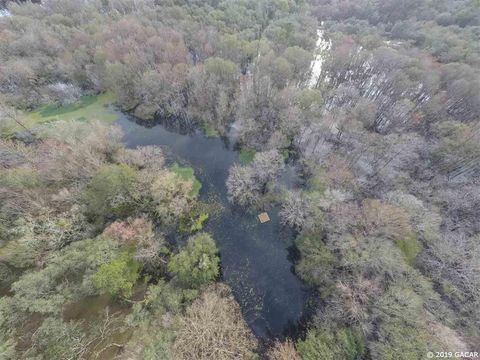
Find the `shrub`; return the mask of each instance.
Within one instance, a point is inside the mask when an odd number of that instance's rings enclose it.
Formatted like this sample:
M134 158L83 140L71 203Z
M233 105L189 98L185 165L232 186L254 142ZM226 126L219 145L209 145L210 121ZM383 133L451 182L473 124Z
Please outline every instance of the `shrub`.
M357 237L350 235L332 237L331 250L338 254L340 262L337 266L353 274L367 274L370 279L376 279L382 281L392 282L401 279L401 275L413 268L407 265L399 248L392 242L375 237Z
M12 188L19 189L31 189L36 187L40 185L38 174L32 169L25 167L19 167L17 168L7 169L0 171L0 187Z
M381 291L378 281L371 280L361 275L356 274L350 279L346 279L336 282L336 299L333 299L330 303L332 306L332 310L336 310L340 319L349 324L360 325L365 333L369 332L371 325L371 320L369 310L372 299L375 299Z
M210 235L206 233L202 233L189 238L186 247L182 249L179 253L173 256L168 264L168 270L174 274L179 282L184 286L191 287L197 287L215 280L219 274L219 258L217 254L218 251L214 242Z
M226 183L229 199L231 202L235 202L242 206L247 206L256 204L259 200L263 186L256 178L252 166L242 166L234 165L229 170L229 176Z
M147 238L148 239L153 236L152 223L148 220L144 218L140 218L134 219L130 218L125 221L115 221L105 228L103 235L113 239L119 242L119 244L125 245L127 244L131 245L135 245L139 244L143 242L148 242Z
M430 351L427 341L427 334L422 328L423 324L424 312L423 308L424 302L420 296L404 286L393 286L380 298L374 311L377 316L377 340L371 344L371 351L376 358L388 360L400 360L423 359L428 350Z
M329 185L325 175L325 170L317 165L312 163L308 161L305 161L306 172L310 175L307 182L308 190L314 192L324 193L328 186Z
M46 318L40 327L34 334L32 338L32 348L36 354L42 354L44 358L51 359L70 359L79 357L84 350L86 339L86 337L81 328L80 324L74 323L75 322L66 323L57 318Z
M6 333L0 332L0 359L9 360L17 359L15 347L16 346L16 342L15 341L11 335Z
M308 182L308 189L311 191L316 191L323 193L328 187L332 188L351 191L355 189L356 185L354 176L349 168L347 161L340 157L335 155L330 155L326 161L326 163L323 167L307 162L305 164L310 175Z
M101 224L107 219L126 216L132 211L133 201L132 197L135 181L135 171L128 166L123 165L106 165L101 167L90 181L85 190L84 197L86 212L90 219Z
M323 102L322 93L317 89L303 89L302 91L297 94L295 100L299 107L303 110L308 110L316 105L321 105Z
M108 226L104 231L103 235L116 241L120 246L125 245L130 247L134 247L135 251L132 257L142 264L142 270L152 275L158 275L164 266L165 262L161 255L169 252L165 245L165 241L162 235L155 233L152 222L144 216L140 218L129 218L125 221L116 221Z
M134 168L151 170L158 171L164 168L165 160L164 155L162 149L158 146L142 146L135 149L122 148L115 154L114 161L117 163L123 163L128 165Z
M179 312L181 308L184 298L183 294L183 290L175 287L170 283L160 280L157 284L149 286L147 292L145 299L145 308L151 312L155 314L163 314L167 312L175 314Z
M434 130L439 138L439 145L433 150L432 155L434 160L433 164L438 164L439 170L443 172L449 172L454 175L468 169L469 166L472 166L472 162L480 156L479 136L472 126L462 123L454 121L446 121L438 124Z
M284 342L276 341L273 347L267 352L267 356L268 360L301 360L295 348L294 343L290 339L286 339Z
M268 188L268 183L272 181L284 167L284 161L282 156L276 149L264 152L256 153L251 164L242 166L236 165L232 166L229 171L229 176L226 183L229 200L237 203L242 206L247 206L256 205L259 201L262 195Z
M186 181L191 182L192 186L191 190L189 194L189 195L193 197L197 197L201 188L201 184L195 176L193 167L181 167L176 163L171 167L171 171L184 181Z
M80 182L86 182L92 179L106 163L117 157L117 153L123 149L121 141L121 132L119 128L110 126L97 122L80 122L70 121L68 122L56 122L51 126L42 128L42 134L38 135L46 138L39 146L35 159L37 169L44 180L50 182L56 182L63 185L70 183L75 186Z
M320 228L322 221L322 213L318 206L318 198L317 194L307 193L299 191L288 191L279 213L282 223L290 226L298 230L311 230L315 227Z
M305 233L298 236L295 241L295 244L300 253L300 259L295 268L300 277L310 284L326 286L325 285L331 282L330 278L330 274L336 259L326 246L318 234Z
M359 359L365 353L365 349L363 341L359 336L349 329L342 328L332 329L327 327L322 329L313 329L309 330L305 339L298 342L297 347L301 359L306 360L336 360L340 359L345 360L352 360Z
M114 296L120 295L126 297L131 297L133 286L134 286L139 275L140 266L127 251L124 251L116 258L106 263L101 265L99 269L92 275L92 281L96 288L103 292L107 292Z
M27 217L22 228L23 235L22 242L28 246L32 251L31 255L36 256L43 255L44 251L60 249L72 242L87 238L90 233L91 227L87 222L85 217L77 206L73 206L69 211L58 214L52 214L51 210L47 209L43 212L34 217Z
M192 209L189 213L184 215L180 220L179 227L178 227L180 232L189 233L202 230L204 222L209 218L209 215L206 211L205 213L206 207L204 204L198 204L192 208Z
M284 160L282 155L276 150L271 150L267 151L261 152L255 154L254 159L252 164L254 171L256 179L261 183L266 183L273 180L284 167Z
M173 343L175 334L173 332L161 329L163 330L158 331L156 330L152 333L146 335L146 343L144 348L142 352L142 360L175 360L172 350Z
M256 152L254 149L251 149L243 147L244 148L241 148L239 155L239 159L241 163L245 165L250 163L253 162L254 157Z
M94 294L94 289L90 279L90 272L115 257L116 245L108 239L99 237L95 239L84 240L75 242L64 248L47 260L47 264L41 269L24 273L16 282L12 284L13 297L17 310L33 313L60 313L64 304L68 301L76 300L82 296Z
M422 265L434 280L440 284L444 296L448 298L449 302L466 314L474 327L478 330L477 324L480 320L480 313L478 310L480 306L480 294L478 290L480 287L480 273L478 270L480 267L480 235L469 237L459 234L448 233L440 238L428 248L426 254L422 258Z
M420 243L417 239L416 237L412 236L402 239L398 239L395 243L397 247L401 250L407 262L412 266L417 256L420 252L422 248L422 247Z
M410 217L405 210L383 203L375 199L367 199L362 202L363 208L363 219L362 224L366 232L391 239L397 239L406 237L412 235L412 230L410 222Z
M200 360L214 359L219 360L242 359L253 359L256 341L243 319L239 305L234 300L229 288L224 285L215 285L204 292L200 299L196 300L186 311L185 315L178 319L178 329L174 347L175 359L182 360L189 360L193 359Z
M400 322L391 321L383 325L380 331L380 341L375 342L371 345L373 354L376 354L376 358L384 360L411 360L415 359L419 360L423 359L429 348L422 335L415 327L406 325L400 321Z
M206 72L211 75L216 75L224 81L234 81L237 75L238 71L236 64L228 60L223 59L218 57L212 57L205 60L204 64Z
M161 171L157 176L151 185L150 189L154 204L154 211L159 220L166 225L171 225L176 223L181 216L190 211L193 203L192 189L193 183L189 180L185 180L180 176L172 172L166 171Z

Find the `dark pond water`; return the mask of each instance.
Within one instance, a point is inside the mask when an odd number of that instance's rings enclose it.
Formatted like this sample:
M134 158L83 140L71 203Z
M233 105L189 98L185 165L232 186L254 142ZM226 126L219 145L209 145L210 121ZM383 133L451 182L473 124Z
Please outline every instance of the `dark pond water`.
M261 337L282 336L293 330L302 316L307 295L307 290L303 283L294 275L288 249L292 244L293 238L291 232L280 224L276 207L268 210L272 221L261 225L254 214L249 214L228 202L225 184L230 166L239 160L238 152L233 149L233 145L219 138L209 138L197 131L187 135L172 131L159 124L147 128L134 121L126 115L122 114L117 122L124 132L124 141L127 146L133 148L146 145L159 145L168 147L170 153L195 169L195 174L202 184L200 198L204 200L214 198L224 205L220 215L208 221L205 230L212 234L220 251L223 281L229 285L241 307L246 320L256 335ZM298 180L291 168L286 168L281 180L288 185L294 185Z

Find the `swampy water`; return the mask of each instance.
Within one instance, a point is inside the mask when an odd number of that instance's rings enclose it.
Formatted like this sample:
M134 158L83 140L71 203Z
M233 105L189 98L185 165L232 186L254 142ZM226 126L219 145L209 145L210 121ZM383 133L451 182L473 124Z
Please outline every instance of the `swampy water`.
M220 252L222 271L222 280L231 287L247 322L258 337L280 337L294 331L303 314L308 288L293 274L293 265L290 260L289 251L293 241L293 233L279 223L278 209L274 207L268 209L271 221L261 225L255 215L245 212L228 201L225 184L230 166L239 161L239 155L232 144L226 139L206 137L201 131L179 132L160 124L147 127L127 115L120 114L116 124L123 129L125 146L133 148L148 145L158 145L166 148L167 156L194 168L196 177L201 181L200 200L216 199L223 207L219 215L208 220L205 230L213 235ZM299 181L291 167L287 167L279 180L286 186L296 186Z

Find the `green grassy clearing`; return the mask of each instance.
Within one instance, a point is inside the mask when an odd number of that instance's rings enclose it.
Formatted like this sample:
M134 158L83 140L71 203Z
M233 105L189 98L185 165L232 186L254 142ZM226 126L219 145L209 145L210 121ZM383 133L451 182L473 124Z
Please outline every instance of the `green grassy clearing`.
M28 128L35 126L35 125L47 123L60 120L71 121L73 120L80 121L99 120L112 122L117 119L117 115L109 109L106 106L114 102L114 93L103 93L98 95L85 96L75 103L63 106L49 105L45 105L33 111L25 113L20 116L20 121Z

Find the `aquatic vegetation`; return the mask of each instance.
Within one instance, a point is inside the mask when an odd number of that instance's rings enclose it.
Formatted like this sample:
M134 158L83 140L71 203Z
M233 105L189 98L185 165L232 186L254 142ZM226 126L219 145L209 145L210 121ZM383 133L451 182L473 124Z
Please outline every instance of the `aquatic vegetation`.
M209 214L202 211L201 207L194 207L191 211L180 219L179 226L179 232L189 233L199 231L203 229L203 225L205 221L209 218Z
M205 124L204 127L205 135L208 137L219 137L220 135L220 134L216 128L209 124Z
M191 167L184 166L180 166L180 165L176 163L171 166L170 170L175 174L179 176L182 180L190 182L192 184L190 193L189 194L194 197L198 196L200 190L202 185L201 184L199 180L195 177L195 172L193 168Z

